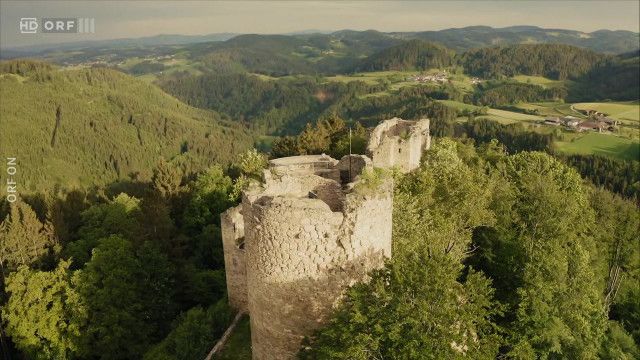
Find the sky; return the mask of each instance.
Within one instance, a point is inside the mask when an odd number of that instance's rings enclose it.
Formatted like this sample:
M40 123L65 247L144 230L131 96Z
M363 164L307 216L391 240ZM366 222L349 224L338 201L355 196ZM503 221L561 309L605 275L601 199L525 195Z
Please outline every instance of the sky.
M622 1L395 1L142 1L22 1L0 0L0 48L76 41L142 37L163 34L198 35L216 33L286 33L310 30L332 31L345 29L362 30L373 29L381 31L423 31L479 25L498 27L518 25L529 25L591 32L599 29L639 31L640 2L636 0ZM46 17L95 18L95 34L21 34L19 30L20 19L25 17L38 18Z

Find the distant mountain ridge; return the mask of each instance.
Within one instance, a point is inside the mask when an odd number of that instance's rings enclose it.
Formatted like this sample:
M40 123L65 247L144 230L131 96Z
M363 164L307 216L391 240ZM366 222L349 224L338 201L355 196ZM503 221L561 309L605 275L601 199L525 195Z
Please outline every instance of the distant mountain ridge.
M475 48L490 46L501 45L542 43L559 43L581 47L604 53L617 54L635 50L639 48L639 33L621 30L599 30L588 33L574 30L558 29L546 29L534 26L516 26L501 28L494 28L486 26L473 26L461 28L455 28L436 31L390 33L390 35L402 38L417 38L441 43L457 51L463 51Z
M523 25L500 28L495 28L488 26L474 26L428 31L406 32L382 32L374 30L341 30L332 32L316 31L307 31L293 32L280 35L299 39L318 38L325 38L359 42L365 39L378 41L380 44L385 43L390 46L398 40L406 40L417 39L436 42L459 52L481 47L500 45L535 43L560 43L587 48L599 52L616 54L634 51L639 48L640 34L636 32L620 30L599 30L589 33L575 30L559 29L546 29L534 26ZM137 38L77 42L28 46L24 47L5 48L0 55L1 58L12 58L29 56L54 51L88 48L118 48L136 46L152 47L156 46L183 45L212 42L226 41L242 34L228 33L215 33L204 35L187 35L167 34Z

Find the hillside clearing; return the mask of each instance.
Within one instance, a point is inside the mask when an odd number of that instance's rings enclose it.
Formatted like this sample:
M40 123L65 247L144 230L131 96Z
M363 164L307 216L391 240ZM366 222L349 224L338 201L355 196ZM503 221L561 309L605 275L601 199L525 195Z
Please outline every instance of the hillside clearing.
M609 117L623 121L625 120L638 122L640 119L640 102L636 100L637 101L621 102L604 102L582 103L577 103L573 105L575 109L584 110L595 110L607 114Z
M576 138L572 141L560 141L556 142L556 149L567 154L590 154L617 157L617 158L629 160L640 160L640 142L608 134L589 133Z

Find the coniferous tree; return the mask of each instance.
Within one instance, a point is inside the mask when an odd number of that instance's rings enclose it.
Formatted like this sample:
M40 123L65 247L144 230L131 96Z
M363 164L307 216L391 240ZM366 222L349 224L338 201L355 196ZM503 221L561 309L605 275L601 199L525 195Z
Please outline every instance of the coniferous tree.
M21 201L12 204L10 212L0 225L0 265L3 269L12 270L21 265L31 265L41 260L44 256L48 254L50 248L53 244L51 237L48 235L44 224L39 221L35 213L27 203Z

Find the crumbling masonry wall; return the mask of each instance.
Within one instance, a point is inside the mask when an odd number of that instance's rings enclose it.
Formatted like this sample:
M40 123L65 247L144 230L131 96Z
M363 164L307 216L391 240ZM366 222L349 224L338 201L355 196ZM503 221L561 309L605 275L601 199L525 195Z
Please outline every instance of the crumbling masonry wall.
M268 179L265 188L245 195L242 205L246 227L246 240L248 303L251 322L253 359L293 359L299 350L302 339L324 324L347 286L366 279L368 271L383 266L385 258L391 256L392 190L390 182L386 182L373 194L365 195L338 187L333 187L334 195L325 197L307 196L328 181L335 182L313 174L296 177L306 186L306 196L289 192L293 179L287 175L280 179ZM333 201L341 201L340 207Z
M429 120L425 119L414 121L403 120L399 118L395 118L381 122L372 132L367 148L367 155L372 158L373 166L385 168L398 167L402 172L407 172L419 167L422 153L430 147Z
M349 155L337 160L325 155L296 156L271 160L264 174L264 183L244 192L242 204L223 213L221 221L229 302L234 309L250 313L253 360L294 359L303 339L325 323L348 286L367 279L367 275L371 270L382 267L386 258L391 256L391 240L393 195L391 179L383 180L376 190L359 188L359 176L367 169L374 167L397 167L404 171L409 171L419 166L421 153L430 146L429 120L407 121L395 118L383 122L373 130L368 148L369 157L362 155Z
M228 299L231 307L237 310L244 312L248 312L247 297L246 270L245 241L244 224L241 206L237 206L229 209L221 214L221 227L223 246Z

